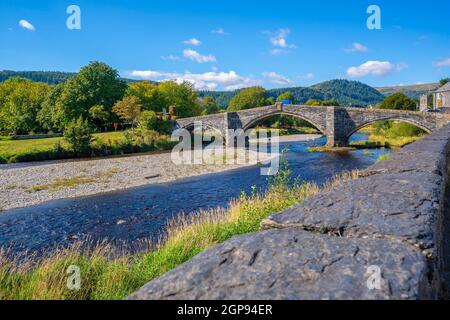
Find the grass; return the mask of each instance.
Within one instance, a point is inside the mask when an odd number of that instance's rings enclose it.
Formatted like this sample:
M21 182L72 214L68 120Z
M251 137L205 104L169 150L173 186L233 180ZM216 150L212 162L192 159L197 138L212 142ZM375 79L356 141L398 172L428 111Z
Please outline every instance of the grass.
M377 163L383 162L384 161L392 157L392 155L390 154L384 154L386 155L382 155L378 158Z
M28 192L38 192L47 190L50 192L55 192L61 190L68 189L76 187L80 185L96 183L108 183L109 181L108 179L113 177L118 171L117 167L112 169L106 172L97 172L96 174L87 176L86 175L73 177L69 178L60 179L56 179L48 184L44 184L35 186L28 190Z
M356 149L364 149L383 148L381 147L392 149L398 149L415 142L423 138L423 136L396 137L390 137L382 135L373 134L369 136L369 141L350 142L350 146Z
M106 244L101 244L91 250L83 249L83 244L79 243L69 248L55 251L36 263L32 258L20 261L8 258L6 252L0 253L0 299L44 299L113 300L122 299L153 279L173 269L203 251L235 236L259 231L261 221L270 215L281 211L309 197L339 184L344 180L356 178L358 173L345 174L322 187L309 183L290 183L290 170L283 169L273 178L267 193L261 194L254 192L250 195L243 194L238 200L232 202L228 210L203 211L188 217L183 215L169 223L166 236L154 246L148 242L141 242L136 245L143 247L143 253L132 255L118 254L116 250ZM66 285L68 277L66 271L72 264L81 268L81 289L77 291L70 291Z
M26 140L0 140L0 163L10 163L36 161L66 159L70 159L84 157L93 157L115 155L127 154L160 150L166 150L172 148L174 144L171 140L169 136L161 135L154 133L150 133L148 137L137 138L135 142L126 139L123 132L110 132L104 133L94 134L90 149L83 154L79 154L71 150L63 138L53 138Z

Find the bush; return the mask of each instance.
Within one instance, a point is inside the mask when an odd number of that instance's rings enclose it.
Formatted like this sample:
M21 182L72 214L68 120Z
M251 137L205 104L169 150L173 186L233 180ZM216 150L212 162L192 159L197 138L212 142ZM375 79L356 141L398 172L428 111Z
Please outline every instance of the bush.
M68 124L64 132L64 139L69 145L72 150L78 153L82 153L89 149L92 138L91 132L92 132L90 127L88 121L84 120L80 117L79 119Z

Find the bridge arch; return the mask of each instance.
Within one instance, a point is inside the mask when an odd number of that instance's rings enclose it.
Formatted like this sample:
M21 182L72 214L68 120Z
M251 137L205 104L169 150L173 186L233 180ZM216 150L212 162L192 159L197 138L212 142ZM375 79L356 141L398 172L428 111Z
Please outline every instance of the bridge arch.
M378 122L387 121L396 121L408 123L417 127L423 130L429 134L433 132L433 129L429 128L425 126L421 123L417 121L410 119L399 117L387 117L383 118L370 120L358 125L358 126L354 128L348 133L347 134L347 139L351 137L354 134L365 127Z
M326 129L322 128L322 126L318 124L317 123L306 116L296 113L284 111L276 111L278 112L273 112L264 114L254 118L246 124L243 127L244 132L245 131L253 127L257 124L263 121L271 118L276 116L283 115L291 116L295 118L303 120L311 124L315 127L324 135L326 135Z

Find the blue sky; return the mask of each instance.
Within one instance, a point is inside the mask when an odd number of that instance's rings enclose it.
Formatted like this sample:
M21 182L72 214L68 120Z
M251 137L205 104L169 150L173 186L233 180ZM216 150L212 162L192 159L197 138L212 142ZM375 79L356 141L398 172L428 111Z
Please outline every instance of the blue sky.
M227 90L254 85L262 85L267 88L311 85L326 80L341 78L358 80L374 86L409 84L434 82L450 75L450 25L448 21L449 0L409 1L372 1L358 0L336 1L263 1L259 0L171 1L95 0L51 1L1 0L0 5L0 69L76 71L91 61L98 60L113 66L125 77L156 80L173 79L193 81L198 89ZM370 30L366 27L367 9L373 3L381 8L382 30ZM81 30L70 30L66 27L67 7L74 4L81 8Z

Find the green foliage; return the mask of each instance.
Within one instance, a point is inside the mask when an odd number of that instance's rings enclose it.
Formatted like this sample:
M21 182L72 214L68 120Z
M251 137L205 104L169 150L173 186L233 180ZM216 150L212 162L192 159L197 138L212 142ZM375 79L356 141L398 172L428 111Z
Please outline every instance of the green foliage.
M138 98L134 96L126 96L120 101L116 102L112 109L113 112L121 119L126 121L131 124L133 128L137 123L139 119L142 110L142 106L139 102Z
M32 131L39 131L40 127L36 117L47 94L50 90L49 85L42 83L35 83L29 80L21 78L12 78L0 84L0 131L12 134L26 134Z
M330 80L311 87L322 92L324 96L322 100L330 100L335 99L340 105L359 106L367 106L371 104L376 104L382 101L384 97L380 92L373 88L358 81L338 80Z
M49 91L42 103L41 108L37 114L37 120L43 129L49 131L55 130L56 131L63 131L63 126L59 120L64 116L58 113L61 110L56 107L58 100L61 96L64 89L64 85L60 84L51 88L50 93Z
M66 82L66 81L77 74L73 73L62 72L46 71L16 71L4 70L0 72L0 82L3 82L11 78L19 77L28 79L35 82L40 82L50 84L57 84Z
M89 116L91 120L91 122L95 124L97 128L98 127L104 126L108 126L109 122L110 122L111 116L110 112L107 111L104 106L100 105L95 105L89 109Z
M445 78L440 80L440 85L443 86L449 82L450 82L450 78Z
M380 107L382 109L403 110L409 110L414 111L417 109L417 105L415 101L409 98L409 97L402 93L396 93L386 98L383 102Z
M206 98L200 99L201 106L203 110L202 113L202 115L206 115L215 114L219 112L219 108L216 101L213 97L209 96L204 97Z
M288 92L282 93L284 94L279 95L276 101L278 102L288 100L292 102L294 104L296 103L295 98L292 92L286 91Z
M81 153L89 149L90 144L92 139L91 130L90 126L88 121L81 117L74 121L70 122L66 127L64 133L64 138L72 150L78 153Z
M305 105L312 106L320 106L322 105L322 101L320 100L315 99L312 99L308 100L305 104Z
M201 115L202 110L195 91L192 84L189 82L185 82L178 84L172 81L167 81L159 84L158 91L163 99L165 106L175 106L176 110L176 115L180 118L184 118L188 117Z
M242 110L266 106L267 102L266 92L264 88L260 87L253 87L242 90L231 100L228 111L232 112Z
M164 98L158 89L158 86L147 81L142 81L140 82L136 82L129 85L126 91L126 96L135 96L144 109L142 110L146 110L158 112L162 112L165 105L165 100Z
M79 74L72 78L64 84L64 89L60 97L57 102L58 114L61 118L59 120L62 126L81 116L86 119L89 119L89 111L93 106L102 105L106 111L110 113L114 104L119 100L123 98L126 88L126 84L119 79L118 72L105 64L98 62L93 62L80 70Z
M152 111L145 111L141 113L141 114L139 122L139 128L145 130L157 130L158 124L160 120L156 113Z

